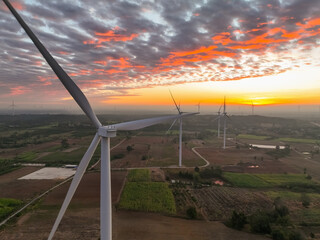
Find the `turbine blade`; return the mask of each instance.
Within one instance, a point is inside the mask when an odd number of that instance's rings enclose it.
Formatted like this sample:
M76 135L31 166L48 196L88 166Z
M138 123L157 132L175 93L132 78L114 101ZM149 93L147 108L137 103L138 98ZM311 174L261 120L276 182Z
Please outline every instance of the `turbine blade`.
M177 104L173 96L171 91L169 89L170 94L175 105L179 113L181 113L180 108L180 104L179 102L179 107Z
M170 127L167 131L166 134L168 134L168 133L174 125L176 123L177 119L178 118L174 119L174 120Z
M76 172L74 176L68 191L61 208L55 222L48 238L48 240L52 239L58 227L67 208L79 184L90 161L98 145L100 140L100 136L96 133L96 134L89 147L81 160Z
M214 119L213 122L220 118L221 116L220 115Z
M38 49L59 79L71 95L80 107L89 118L97 129L101 126L101 124L94 113L87 99L83 93L79 88L67 74L57 62L51 55L32 31L16 11L9 2L8 0L3 0L11 12L22 27Z
M173 115L158 117L145 119L121 123L108 126L105 128L114 129L118 131L126 131L135 130L143 128L157 124L163 122L171 120L177 119L191 115L194 115L199 113L184 113L177 115Z

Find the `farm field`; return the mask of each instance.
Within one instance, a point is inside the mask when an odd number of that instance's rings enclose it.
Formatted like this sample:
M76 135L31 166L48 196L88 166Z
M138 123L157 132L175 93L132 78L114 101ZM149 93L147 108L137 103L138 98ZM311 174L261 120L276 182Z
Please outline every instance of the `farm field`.
M149 212L158 212L172 215L176 213L176 209L173 195L171 190L166 182L150 182L150 171L146 169L130 170L127 178L128 182L126 183L122 193L120 201L116 208L122 209L135 210Z
M212 221L216 220L220 221L224 221L230 218L231 215L234 210L245 213L247 215L251 214L255 212L260 209L272 209L273 203L271 199L266 195L262 192L236 188L226 187L217 187L213 186L211 187L191 190L190 192L192 196L194 196L197 201L197 205L202 209L205 216L208 220Z
M226 172L222 176L235 186L239 187L254 188L274 187L289 186L293 186L295 185L300 186L300 184L307 186L318 186L320 187L319 183L306 178L306 175L300 174L248 174L230 173Z

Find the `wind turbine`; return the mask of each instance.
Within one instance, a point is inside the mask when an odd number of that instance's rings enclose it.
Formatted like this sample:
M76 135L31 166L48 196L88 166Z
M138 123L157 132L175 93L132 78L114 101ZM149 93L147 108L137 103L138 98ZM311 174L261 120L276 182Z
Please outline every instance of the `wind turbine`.
M222 105L221 105L217 113L218 113L218 117L214 119L214 121L218 119L218 138L220 138L220 127L221 115L221 111Z
M223 145L223 149L227 148L226 147L226 122L227 118L229 118L228 114L227 116L226 107L226 97L224 97L223 113L223 116L222 114L224 121L224 134Z
M52 239L71 200L73 196L98 145L101 139L101 175L100 179L101 183L100 194L100 240L112 240L112 213L111 190L111 179L110 156L110 138L116 136L117 131L126 131L139 129L156 124L169 120L175 120L191 114L189 113L179 113L179 115L164 116L116 124L105 126L102 125L93 111L86 97L80 89L67 74L51 55L19 15L9 2L8 0L3 0L9 9L38 49L64 86L74 99L96 128L97 131L89 147L80 162L72 181L57 218L49 235L48 240Z
M179 120L180 120L179 123L179 167L182 167L182 118L180 117ZM178 112L179 116L180 116L184 115L182 114L192 115L199 114L200 104L199 102L198 108L198 112L196 113L184 113L182 112L180 107L180 103L179 102L179 107L177 104L170 90L169 89L170 94ZM167 132L172 128L175 123L177 119L176 118L170 127Z
M254 115L254 104L252 100L251 101L252 105L251 103L252 107L252 115Z
M16 116L15 115L15 109L16 105L14 104L14 100L12 100L12 104L10 106L12 110L12 117Z

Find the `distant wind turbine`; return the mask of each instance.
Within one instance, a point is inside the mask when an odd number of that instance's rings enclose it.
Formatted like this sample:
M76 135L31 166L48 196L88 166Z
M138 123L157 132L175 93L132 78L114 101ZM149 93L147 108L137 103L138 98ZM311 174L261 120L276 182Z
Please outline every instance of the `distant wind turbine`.
M16 104L15 106L14 100L12 100L12 104L10 106L12 110L12 115L14 118L15 114L15 110Z
M182 167L182 118L179 118L179 167ZM171 91L169 89L170 94L175 105L179 115L185 114L190 115L192 115L199 114L200 104L199 102L198 108L198 112L194 113L184 113L182 112L180 106L180 102L178 106L173 96ZM176 118L170 127L167 132L171 130L171 129L174 125L177 119Z
M224 97L223 113L223 116L222 114L224 121L224 134L223 145L223 149L227 148L226 147L226 124L227 118L229 118L228 114L227 116L226 107L226 97Z
M101 175L100 179L101 183L100 192L100 240L112 240L112 212L111 189L110 147L110 138L116 136L117 131L127 131L140 129L166 121L179 119L190 114L179 113L178 115L165 116L146 119L103 126L98 119L90 105L86 97L80 89L66 73L51 55L11 5L8 0L3 0L9 9L25 31L38 49L64 86L90 120L96 129L96 133L89 147L80 162L63 203L57 218L49 235L48 240L52 239L73 196L98 145L101 139Z
M214 121L217 120L218 120L218 133L217 134L219 139L220 137L220 127L221 115L221 111L222 105L221 105L217 113L218 113L218 117L215 118Z
M252 115L254 115L254 104L252 100L251 101L252 105L251 103L252 109Z

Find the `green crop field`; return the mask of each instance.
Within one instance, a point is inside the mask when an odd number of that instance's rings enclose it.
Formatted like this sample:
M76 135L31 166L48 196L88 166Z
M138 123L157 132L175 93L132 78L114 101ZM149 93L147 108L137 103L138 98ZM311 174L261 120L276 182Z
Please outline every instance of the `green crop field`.
M121 209L136 210L140 211L153 212L157 212L169 214L175 214L176 212L175 201L171 190L166 183L160 182L127 182L123 191L118 207Z
M223 175L224 178L235 186L239 187L256 188L267 187L271 187L272 185L264 180L260 178L256 175L255 174L251 174L233 173L225 172Z
M231 173L227 172L222 175L225 179L235 186L240 187L254 188L267 187L278 187L295 186L293 185L299 186L314 187L319 185L315 182L306 178L304 174L251 174Z
M18 207L22 204L22 201L16 199L0 198L0 221L4 220L7 217Z
M313 184L314 182L306 178L305 175L301 174L256 174L258 177L269 183L273 186L279 186L287 184L295 184L293 183L302 184Z
M265 140L271 137L267 136L262 136L254 135L244 134L240 134L236 137L239 138L245 139L260 140Z
M284 200L299 201L301 201L301 193L297 192L285 191L268 191L264 193L271 198L274 199L278 197L279 197ZM311 201L320 201L320 194L316 193L308 193L307 195L310 197Z
M312 226L320 226L320 209L318 208L310 208L308 209L302 209L296 212L297 218L295 219L300 219L301 222L299 223L302 224Z
M150 173L149 169L134 169L129 171L127 178L129 182L149 182L151 180Z
M53 152L53 153L40 158L38 161L41 162L48 164L69 164L67 163L73 164L77 164L82 158L86 150L86 148L79 148L79 149L69 152L63 152L59 151L57 152Z
M301 143L305 143L314 144L316 143L320 140L312 139L308 139L292 138L279 138L277 139L278 141L289 142Z
M17 155L18 161L25 162L32 162L37 156L38 155L34 152L25 152L21 154L19 154L18 157Z

